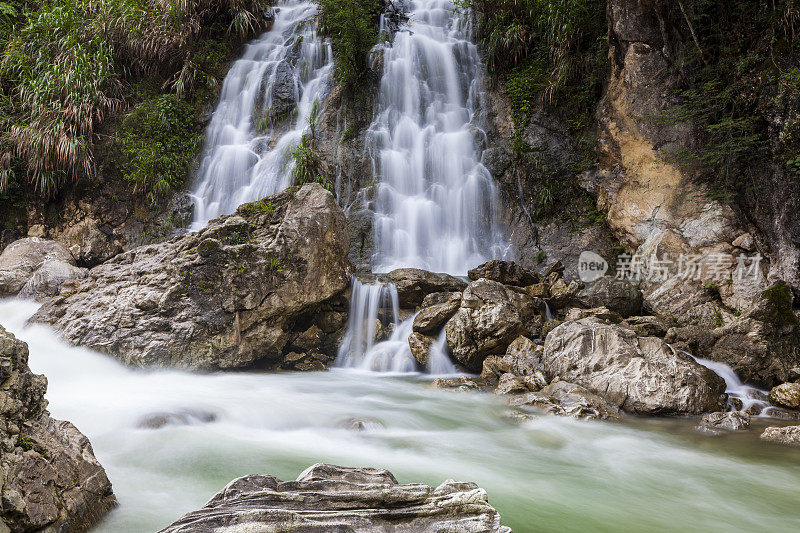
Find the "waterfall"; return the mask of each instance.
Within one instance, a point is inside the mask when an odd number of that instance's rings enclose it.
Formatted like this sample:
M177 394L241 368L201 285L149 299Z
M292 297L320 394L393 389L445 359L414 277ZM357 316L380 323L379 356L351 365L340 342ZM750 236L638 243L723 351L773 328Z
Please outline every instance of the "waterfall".
M509 249L496 215L500 197L489 172L481 163L480 140L486 137L474 124L481 76L481 65L476 46L462 34L452 0L415 0L408 11L409 23L399 29L392 42L384 45L384 70L380 85L379 109L367 135L376 183L374 233L376 251L372 259L373 272L387 272L396 268L413 267L459 275L491 258L502 258ZM416 366L406 339L412 332L413 318L402 321L395 319L391 336L387 341L374 343L378 308L364 303L386 288L379 284L369 287L357 282L352 289L353 305L347 338L339 353L338 365L386 371L413 370ZM447 353L443 331L431 348L428 372L435 374L454 374L456 370Z
M489 172L480 162L479 131L473 123L481 75L481 64L476 47L461 34L452 0L415 0L408 13L410 22L396 33L394 41L384 49L384 71L380 86L379 113L370 128L368 138L377 185L375 205L375 232L376 252L373 258L373 271L384 272L401 267L415 267L433 271L464 275L471 268L489 259L502 257L507 247L497 217L498 193Z
M218 105L207 128L204 152L191 195L196 206L191 230L201 229L208 221L221 215L232 213L240 205L279 192L290 185L292 162L289 153L299 143L309 127L309 121L326 95L332 67L330 44L316 37L313 21L317 7L313 1L284 0L275 7L275 17L272 29L247 45L242 57L235 62L224 80Z
M773 409L768 400L768 392L743 383L732 368L724 363L695 357L687 353L683 352L691 357L699 364L708 368L722 378L726 384L726 393L728 397L729 410L747 412L759 416L769 416L769 411Z

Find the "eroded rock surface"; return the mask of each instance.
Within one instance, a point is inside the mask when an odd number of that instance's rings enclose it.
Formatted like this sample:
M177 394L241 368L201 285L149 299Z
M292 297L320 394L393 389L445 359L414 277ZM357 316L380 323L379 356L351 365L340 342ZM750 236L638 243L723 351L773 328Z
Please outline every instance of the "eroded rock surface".
M571 322L566 322L549 333L546 340L542 360L548 379L555 377L580 385L631 413L654 415L675 415L700 414L720 410L725 385L723 380L709 369L700 365L688 356L674 350L662 340L654 337L639 337L632 331L618 326L605 324L592 318Z
M398 533L410 533L456 531L466 533L511 533L511 529L501 525L499 513L489 505L486 492L475 484L449 480L435 488L420 484L401 485L389 471L371 468L354 468L317 464L306 470L294 481L282 481L270 475L250 475L235 480L212 498L202 509L189 513L159 533L240 533L246 531L306 532L310 531L351 532L391 531Z
M20 296L24 298L42 299L59 293L62 283L71 279L79 279L86 276L87 269L77 267L75 261L67 247L58 242L32 237L28 237L14 242L7 246L0 256L0 297Z
M351 267L347 257L349 242L344 215L331 194L315 183L240 207L236 214L215 219L201 232L179 236L165 243L138 248L122 254L91 270L88 277L43 307L33 319L51 324L69 342L111 354L131 365L171 366L195 369L234 369L258 364L269 368L286 364L289 368L318 369L334 359L338 336L330 333L329 313L347 310L342 295L349 286ZM284 358L291 353L291 362Z
M41 531L67 533L86 531L116 505L111 485L103 468L96 459L88 439L70 423L50 418L44 396L47 386L47 378L32 373L28 366L28 346L0 327L0 494L2 501L0 508L0 531L25 532Z

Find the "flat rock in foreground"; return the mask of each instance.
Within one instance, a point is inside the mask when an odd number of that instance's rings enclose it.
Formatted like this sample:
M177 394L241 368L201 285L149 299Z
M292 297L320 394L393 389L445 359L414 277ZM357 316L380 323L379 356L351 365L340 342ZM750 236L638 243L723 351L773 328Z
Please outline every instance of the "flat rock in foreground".
M400 485L389 471L370 468L350 468L321 464L309 468L294 481L282 481L270 475L250 475L235 480L210 500L202 509L189 513L159 533L228 533L255 532L377 532L414 533L456 531L460 533L511 533L510 528L500 525L500 514L489 504L486 492L475 484L449 480L436 488L421 484Z
M89 271L88 278L61 288L61 296L47 303L33 319L52 324L68 342L113 355L134 366L160 366L210 370L244 368L256 364L271 367L283 365L290 359L294 368L322 366L335 352L337 330L344 326L344 321L328 320L340 316L337 300L349 285L351 266L348 259L349 243L345 217L330 193L315 183L239 207L235 215L218 218L199 232L182 235L164 243L137 248L124 253Z

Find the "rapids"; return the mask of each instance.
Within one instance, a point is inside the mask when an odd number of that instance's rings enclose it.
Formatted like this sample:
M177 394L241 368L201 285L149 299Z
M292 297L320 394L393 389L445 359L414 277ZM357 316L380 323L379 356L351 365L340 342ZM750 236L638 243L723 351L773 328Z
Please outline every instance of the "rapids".
M493 395L433 390L421 375L378 375L349 370L303 374L192 374L175 371L145 371L126 368L107 356L63 344L46 327L23 325L38 306L30 302L0 300L0 323L29 344L31 369L48 375L50 410L54 417L70 420L89 437L114 486L120 505L95 531L106 533L140 533L160 529L188 511L199 507L236 476L259 472L293 480L305 467L320 461L357 466L377 466L390 469L401 481L437 484L448 478L474 481L487 490L492 504L502 513L504 523L519 533L538 531L797 531L800 526L800 457L795 450L757 443L757 431L709 439L692 431L695 420L632 419L626 423L581 422L547 415L520 426L504 420L505 404ZM142 419L153 413L195 413L187 425L168 424L156 430L139 427ZM352 417L372 420L369 431L355 432L338 427ZM211 414L215 420L202 423Z

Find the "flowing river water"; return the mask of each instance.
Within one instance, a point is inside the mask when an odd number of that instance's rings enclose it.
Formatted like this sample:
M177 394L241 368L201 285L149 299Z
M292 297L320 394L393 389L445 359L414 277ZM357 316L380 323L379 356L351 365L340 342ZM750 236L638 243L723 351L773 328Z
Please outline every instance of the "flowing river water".
M0 323L30 345L30 368L49 377L48 397L52 416L70 420L89 437L112 482L121 506L95 531L112 533L140 533L159 530L189 510L198 508L233 478L250 473L267 473L293 480L305 467L320 461L353 466L376 466L390 469L400 481L438 484L448 478L474 481L487 490L492 504L502 513L504 523L518 532L611 531L794 531L800 530L800 455L796 450L758 443L758 430L721 437L706 437L691 430L696 421L632 418L624 423L585 422L546 415L520 426L504 419L504 402L490 394L444 391L432 388L423 375L378 375L349 370L302 374L195 374L172 371L129 370L107 356L63 344L45 326L24 326L37 304L10 300L0 302ZM172 414L172 421L156 429L142 427L142 421L156 414ZM368 420L366 432L343 428L351 418ZM755 419L754 425L761 428L766 422Z

